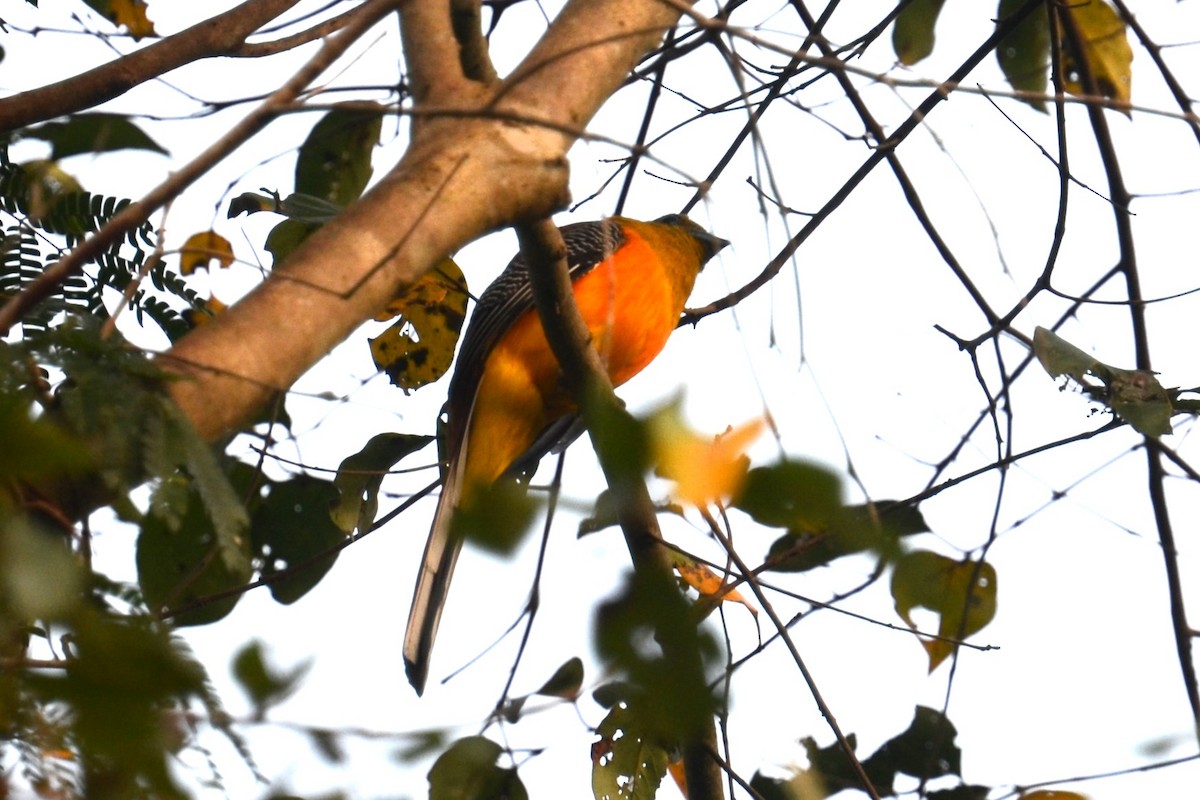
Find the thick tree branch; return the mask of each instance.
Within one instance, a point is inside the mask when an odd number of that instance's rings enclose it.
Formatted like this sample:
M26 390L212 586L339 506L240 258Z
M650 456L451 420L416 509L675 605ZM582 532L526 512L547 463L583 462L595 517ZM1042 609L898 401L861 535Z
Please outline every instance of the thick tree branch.
M548 340L563 373L564 383L579 406L609 488L617 500L618 519L637 574L665 592L677 591L670 551L662 543L655 508L641 474L631 473L617 440L597 435L598 426L627 413L616 396L598 351L591 346L591 336L574 301L566 256L566 247L559 229L548 219L516 228L524 256L529 266L534 298ZM720 764L710 755L717 752L715 725L711 717L700 735L683 744L684 764L690 800L714 800L723 796ZM659 637L666 658L682 670L703 672L700 650L676 653L670 637Z
M333 17L317 23L308 28L277 39L251 43L245 43L231 54L241 58L259 58L273 55L293 49L306 43L327 37L344 27L359 11L359 7L355 6Z
M89 71L49 85L17 94L0 101L0 131L13 131L34 123L92 108L121 95L138 85L159 77L179 67L206 57L235 54L243 47L246 38L263 25L296 4L298 0L248 0L235 8Z
M175 383L171 393L203 435L213 440L241 427L275 391L287 389L305 371L394 296L398 288L415 281L440 258L488 232L519 221L541 218L566 203L566 151L577 138L566 129L582 129L634 66L678 19L678 11L653 0L577 0L570 2L513 76L501 84L481 109L480 119L430 118L400 163L359 201L313 235L262 285L221 317L184 338L167 354L189 379ZM414 39L415 25L436 24L423 15L433 3L405 4L401 18L406 43ZM413 72L429 69L411 62L429 49L406 54ZM545 125L511 121L520 118L545 121ZM436 49L430 57L442 63L445 56ZM486 118L489 109L501 118Z

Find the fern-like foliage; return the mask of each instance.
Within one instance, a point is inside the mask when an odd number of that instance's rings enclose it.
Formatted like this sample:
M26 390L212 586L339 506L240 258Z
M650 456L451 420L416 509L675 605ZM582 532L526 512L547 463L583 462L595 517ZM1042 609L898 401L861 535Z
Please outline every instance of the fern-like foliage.
M9 161L6 149L0 148L0 285L0 300L20 292L82 239L103 227L133 201L81 191L62 191L51 181L41 179L26 167ZM139 277L154 251L154 230L148 222L137 226L101 254L83 272L66 280L47 300L24 317L21 328L27 333L45 332L67 312L107 319L112 301L125 294ZM191 328L181 312L180 303L191 309L200 308L204 301L177 274L167 269L162 261L156 258L148 274L150 285L139 282L127 301L139 324L154 323L172 342Z

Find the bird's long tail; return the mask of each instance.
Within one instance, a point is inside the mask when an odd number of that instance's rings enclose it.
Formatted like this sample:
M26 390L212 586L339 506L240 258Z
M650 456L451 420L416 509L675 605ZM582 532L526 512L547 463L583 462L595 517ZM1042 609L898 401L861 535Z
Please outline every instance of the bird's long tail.
M418 695L422 694L428 676L430 656L447 596L452 575L462 544L462 538L452 534L451 525L454 510L457 504L461 481L452 464L448 470L422 560L407 624L403 652L408 679Z

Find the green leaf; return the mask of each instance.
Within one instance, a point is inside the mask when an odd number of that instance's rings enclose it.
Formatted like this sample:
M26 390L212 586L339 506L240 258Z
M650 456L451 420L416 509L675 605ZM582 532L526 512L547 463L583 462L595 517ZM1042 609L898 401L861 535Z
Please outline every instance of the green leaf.
M183 800L187 795L176 783L172 769L180 739L170 714L190 697L206 697L206 675L202 666L168 635L166 628L144 617L113 618L92 610L77 619L72 632L70 665L64 672L27 675L26 684L42 703L60 708L75 751L86 754L83 764L85 785L101 791L87 793L107 797L151 797Z
M266 495L254 510L251 527L251 538L254 551L262 561L261 571L264 578L270 579L269 588L275 600L285 604L293 603L313 588L333 566L339 552L335 548L345 540L345 533L334 524L328 510L337 500L337 491L331 482L306 475L300 475L284 482L268 483L264 488Z
M1034 352L1044 369L1054 378L1064 375L1068 375L1080 383L1084 382L1085 375L1090 374L1105 380L1109 378L1109 368L1094 357L1063 339L1049 329L1037 326L1034 335Z
M181 476L162 483L155 491L150 512L143 518L136 548L136 560L139 584L151 610L183 608L200 599L245 585L249 580L251 572L248 550L243 549L235 560L220 557L223 551L205 507L196 490ZM177 615L173 619L179 625L208 624L224 617L231 611L241 597L239 593L220 600L209 602Z
M787 779L772 778L757 771L750 781L750 787L764 800L822 800L829 795L820 785L819 777L813 772L795 774Z
M583 663L579 657L573 657L559 667L551 678L539 689L535 693L539 695L557 697L569 700L577 699L584 677Z
M300 192L294 192L283 199L273 210L291 219L317 226L327 223L343 210L343 206L317 196Z
M61 428L48 420L45 415L35 419L30 416L30 403L18 394L0 394L0 441L4 442L4 457L0 459L0 483L17 480L28 481L84 473L93 462L91 454L84 445ZM0 348L0 358L5 354Z
M28 519L0 514L0 594L5 615L16 619L0 620L0 630L7 636L17 636L14 626L36 620L57 621L73 617L85 601L85 577L80 565L68 548L63 537L35 527ZM8 716L0 711L0 718Z
M910 616L913 608L924 607L940 616L938 635L946 638L921 641L929 656L929 668L931 672L957 647L953 640L966 639L986 626L994 617L997 605L997 577L994 567L986 562L956 561L929 551L914 551L904 555L894 566L891 588L897 612L912 629L919 629Z
M793 781L801 785L818 786L824 792L819 796L827 797L846 789L862 789L862 783L854 766L836 741L821 749L812 737L805 737L800 740L808 762L808 769L796 771ZM893 795L894 772L885 771L867 771L868 778L882 797ZM855 734L849 732L845 737L852 751L857 749L857 739ZM863 761L864 770L868 765Z
M247 644L235 655L232 666L233 675L254 705L255 711L255 718L261 720L269 708L280 703L293 694L310 667L310 663L303 663L289 671L280 671L268 665L261 642L256 640Z
M1034 337L1034 351L1043 366L1051 376L1068 375L1083 386L1084 390L1096 398L1103 400L1114 413L1143 435L1158 436L1171 433L1170 419L1176 411L1175 404L1179 391L1165 389L1150 371L1117 368L1104 364L1045 328L1037 327ZM1084 382L1084 376L1091 374L1105 383L1105 392L1100 392Z
M701 665L716 657L717 648L710 632L700 628L698 619L673 580L658 579L639 573L628 575L620 594L603 602L597 609L594 627L595 645L606 666L622 671L625 681L625 701L638 712L640 730L659 742L685 741L708 722L715 707L715 701ZM650 641L658 643L654 648L645 646Z
M51 144L51 160L56 161L75 155L108 152L129 149L144 150L169 155L168 151L130 120L128 116L109 113L86 113L69 116L65 121L50 122L21 131L21 137L45 141Z
M458 740L436 760L428 775L430 786L429 800L527 800L528 795L514 768L501 768L496 762L503 752L499 744L480 736L470 736Z
M249 524L249 516L210 446L202 440L182 411L168 399L162 398L163 418L168 423L167 436L182 445L182 458L177 462L189 475L196 490L213 525L220 556L231 571L242 572L246 567L245 561L246 545L245 534Z
M670 761L668 750L641 726L639 716L627 707L618 706L611 709L596 731L601 740L593 744L592 788L595 800L653 800Z
M312 232L316 230L317 226L290 219L285 219L275 226L268 235L264 246L266 250L272 254L272 264L277 267L293 252L297 249Z
M346 207L361 195L372 174L371 154L380 137L383 110L380 106L378 110L348 109L336 108L326 113L316 124L300 148L296 168L295 191L330 202L339 207Z
M961 749L955 744L956 728L940 711L917 705L909 728L886 742L863 763L869 775L874 775L902 773L926 781L946 775L961 775Z
M455 509L451 527L455 534L491 552L502 555L510 554L518 547L532 523L540 504L530 495L525 486L511 479L501 479L493 484L473 489L469 501Z
M807 571L845 556L872 551L889 561L898 558L901 552L900 538L930 530L919 510L913 506L899 504L893 501L879 501L872 505L856 505L837 510L821 526L789 528L786 534L775 540L770 547L765 563L767 569L784 572Z
M359 452L345 458L340 464L334 484L339 494L338 500L330 509L330 516L335 525L347 535L357 530L361 533L367 532L375 519L378 507L378 494L382 480L393 466L408 455L424 447L433 440L432 436L392 433L384 433L373 436Z
M1147 436L1158 436L1172 433L1170 420L1174 412L1172 398L1151 372L1140 370L1124 370L1110 367L1111 379L1108 383L1110 408L1121 418L1127 422L1138 432Z
M1030 92L1042 95L1046 94L1048 83L1048 66L1050 58L1050 37L1049 20L1046 7L1042 5L1034 9L1009 32L997 45L996 54L999 65L1005 77L1014 90ZM1022 8L1028 0L1000 0L998 15L998 24ZM1025 99L1028 104L1041 111L1046 112L1046 102L1040 99Z
M771 466L750 469L740 495L734 500L733 505L751 516L756 522L769 527L783 527L791 529L821 529L842 510L840 478L829 469L812 463L797 461L784 461Z
M932 51L934 43L934 29L945 0L912 0L900 12L896 18L893 30L893 47L900 63L909 66L917 63L927 57Z

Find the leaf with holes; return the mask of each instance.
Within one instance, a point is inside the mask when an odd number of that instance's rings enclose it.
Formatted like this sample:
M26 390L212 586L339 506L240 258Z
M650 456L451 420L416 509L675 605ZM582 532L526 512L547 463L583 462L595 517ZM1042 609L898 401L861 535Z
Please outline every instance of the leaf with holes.
M207 268L214 259L222 269L231 265L235 258L229 241L214 231L210 230L194 234L188 238L180 251L180 270L183 275L191 275L198 269Z
M393 384L408 392L437 380L449 370L465 317L468 296L465 279L458 265L451 258L445 258L412 285L390 302L376 319L388 319L399 315L399 320L380 335L368 341L375 365L387 373Z
M913 551L902 556L894 567L891 588L897 612L912 629L919 630L910 613L918 607L934 611L939 617L938 639L921 641L928 654L930 673L955 650L957 641L966 639L986 626L994 617L997 605L997 581L995 569L989 563L966 560L958 561L928 551Z

